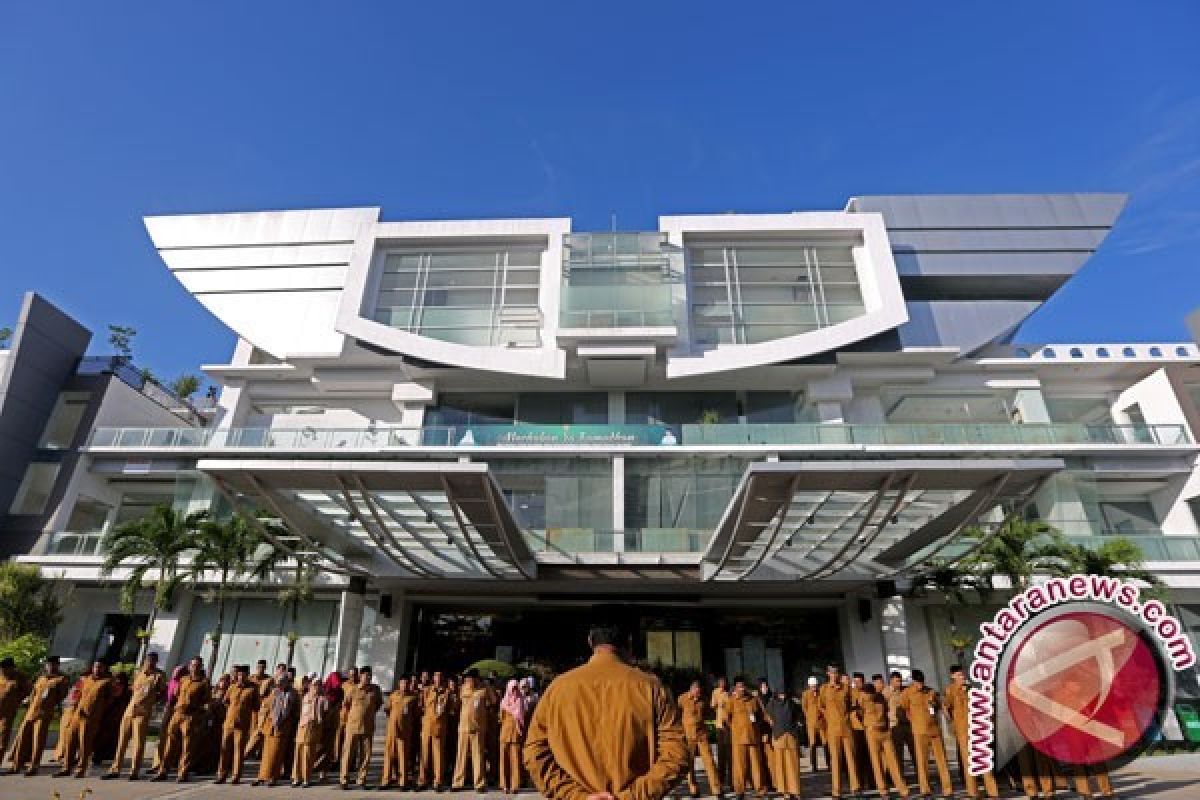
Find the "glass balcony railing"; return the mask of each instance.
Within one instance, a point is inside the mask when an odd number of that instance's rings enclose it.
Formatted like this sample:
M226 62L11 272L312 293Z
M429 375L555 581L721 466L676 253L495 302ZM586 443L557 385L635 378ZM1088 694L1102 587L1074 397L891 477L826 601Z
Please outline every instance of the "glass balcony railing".
M1148 445L1177 446L1192 443L1183 425L1146 425L1140 426L1052 424L994 425L834 425L830 424L540 425L528 424L490 425L436 426L421 428L237 428L222 430L199 428L95 428L88 443L93 447L136 449L212 449L235 448L297 450L375 449L420 446L454 447L693 446L965 446Z
M556 553L567 554L616 552L616 543L623 533L610 530L586 528L554 528L546 530L525 530L524 534L528 544L535 553ZM713 533L711 529L661 528L629 529L623 532L624 553L661 553L688 554L705 552Z
M1119 531L1112 531L1107 533L1078 535L1066 534L1064 538L1070 543L1083 546L1094 550L1117 537L1126 539L1138 546L1146 562L1173 561L1200 561L1200 536L1163 534L1143 532L1134 534L1126 534ZM938 557L942 559L953 560L963 555L973 547L973 542L960 539L941 550ZM919 560L919 554L910 560ZM1057 522L1049 521L1058 527Z

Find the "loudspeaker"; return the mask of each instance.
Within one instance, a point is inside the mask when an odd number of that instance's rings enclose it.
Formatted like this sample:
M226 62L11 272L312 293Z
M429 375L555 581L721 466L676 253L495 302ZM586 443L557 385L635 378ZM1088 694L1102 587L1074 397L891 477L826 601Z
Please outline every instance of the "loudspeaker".
M880 599L885 599L897 596L898 592L897 583L893 580L880 580L875 583L876 591L876 597Z
M872 604L869 598L858 598L858 612L861 623L866 623L872 619Z
M383 617L388 618L392 617L393 603L393 596L390 594L380 594L379 612Z

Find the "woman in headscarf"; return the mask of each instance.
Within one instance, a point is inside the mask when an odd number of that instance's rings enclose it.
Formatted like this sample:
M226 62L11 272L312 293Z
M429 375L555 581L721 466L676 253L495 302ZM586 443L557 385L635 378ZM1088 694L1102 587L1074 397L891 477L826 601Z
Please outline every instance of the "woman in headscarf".
M505 693L500 704L500 731L499 736L500 758L500 785L504 794L515 794L520 790L522 783L522 749L526 728L526 702L517 680L513 679L507 682Z
M322 742L324 721L328 708L328 702L323 693L320 680L307 675L309 683L301 699L300 714L295 739L295 751L292 772L292 787L309 787L311 783L311 774Z

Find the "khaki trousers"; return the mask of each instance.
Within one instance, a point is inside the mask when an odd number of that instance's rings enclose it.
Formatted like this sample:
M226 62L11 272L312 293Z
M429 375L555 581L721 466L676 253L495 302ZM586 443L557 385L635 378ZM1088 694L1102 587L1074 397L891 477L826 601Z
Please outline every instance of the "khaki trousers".
M1097 788L1104 797L1110 797L1113 791L1107 767L1101 765L1091 768L1076 767L1075 778L1075 792L1085 798L1090 798L1094 797L1090 784L1089 777L1095 778Z
M165 744L160 740L161 755L159 773L166 775L172 764L178 761L180 777L186 777L189 773L197 751L199 727L197 718L176 712L172 716L165 735Z
M761 745L762 758L764 766L764 778L765 788L768 792L775 788L776 782L776 755L769 738Z
M754 791L761 792L765 791L763 776L762 753L759 744L731 744L731 778L734 794L745 794L748 777Z
M72 724L75 714L75 706L71 706L63 708L61 716L59 729L60 733L54 753L54 760L61 762L65 759L65 751L67 739L61 733L67 730Z
M23 722L16 739L12 753L12 767L18 771L35 771L39 768L45 747L49 727L52 720L49 716L32 719L26 718Z
M314 740L294 744L294 756L291 776L293 783L307 784L311 782L311 776L319 745L318 741Z
M121 765L125 758L128 746L132 740L133 748L133 757L130 763L130 775L139 776L144 756L145 745L149 726L149 718L145 715L131 715L127 713L122 717L119 730L117 747L110 770L110 774L119 775L121 771Z
M715 795L719 793L721 786L711 748L706 735L687 735L685 739L688 755L686 766L686 776L689 789L693 794L698 794L698 789L695 777L695 760L698 755L702 759L706 780L709 786L709 793Z
M1049 760L1039 752L1027 745L1018 752L1018 767L1021 777L1023 790L1028 798L1052 797L1055 791L1053 770Z
M93 754L95 740L99 730L99 719L81 717L75 714L69 727L60 734L60 740L64 742L63 755L61 766L62 770L69 770L76 766L76 776L85 776Z
M269 783L278 780L282 774L287 754L287 740L291 737L266 734L263 740L263 753L258 772L257 779Z
M461 789L465 786L468 761L470 761L474 787L479 790L486 789L486 775L484 771L484 732L469 733L459 730L454 775L452 785L452 789Z
M850 789L856 793L860 790L860 781L857 769L854 739L850 730L827 733L826 738L830 760L830 767L833 797L840 797L842 784L842 773L843 763L848 773Z
M820 729L819 724L816 718L806 718L806 733L809 752L810 765L811 769L814 773L818 771L816 759L816 755L818 747L823 747L825 751L826 770L829 768L829 752L824 740L824 736Z
M227 728L222 730L219 752L219 761L217 771L217 778L229 777L234 780L241 781L244 760L247 749L246 745L249 738L249 731Z
M789 733L772 739L772 749L774 753L775 767L775 772L773 777L775 790L787 796L799 797L801 791L798 744L794 735Z
M929 757L932 752L937 768L943 796L950 796L953 792L945 749L940 733L914 733L914 739L918 782L920 790L925 794L932 794L928 765Z
M445 778L443 755L445 748L443 738L429 733L423 733L421 737L420 754L420 774L418 784L423 787L432 786L436 788L442 788Z
M366 783L367 774L372 754L372 734L356 734L348 732L344 734L341 750L341 761L340 780L341 784L347 784L352 771L356 772L357 782L360 786Z
M516 792L521 788L523 782L522 763L522 746L520 742L502 742L499 746L501 751L499 761L499 780L501 791Z
M976 797L978 792L978 777L982 777L982 781L988 798L999 798L999 793L997 784L992 772L988 772L981 776L972 775L969 770L970 756L969 735L966 729L956 729L955 734L958 763L964 777L964 782L967 794L972 797Z
M14 726L16 711L15 710L10 714L0 717L0 760L2 760L3 756L8 750L10 739Z
M408 787L408 769L413 757L411 736L398 736L390 730L386 737L383 761L383 772L380 786L390 786L393 782L398 781L399 788L403 789Z
M907 797L909 793L908 785L904 779L897 758L891 731L866 731L866 742L869 758L877 789L882 797L889 792L885 775L890 776L893 786L901 797Z

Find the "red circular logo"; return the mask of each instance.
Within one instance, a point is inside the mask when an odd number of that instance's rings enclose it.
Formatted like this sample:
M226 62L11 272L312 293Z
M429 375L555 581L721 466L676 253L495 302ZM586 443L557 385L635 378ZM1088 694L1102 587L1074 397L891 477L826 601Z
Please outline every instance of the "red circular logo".
M1137 745L1157 719L1163 685L1159 664L1150 646L1136 631L1114 617L1095 612L1081 611L1063 614L1035 628L1019 646L1009 666L1005 684L1011 718L1025 739L1048 757L1067 764L1090 765L1115 759Z

